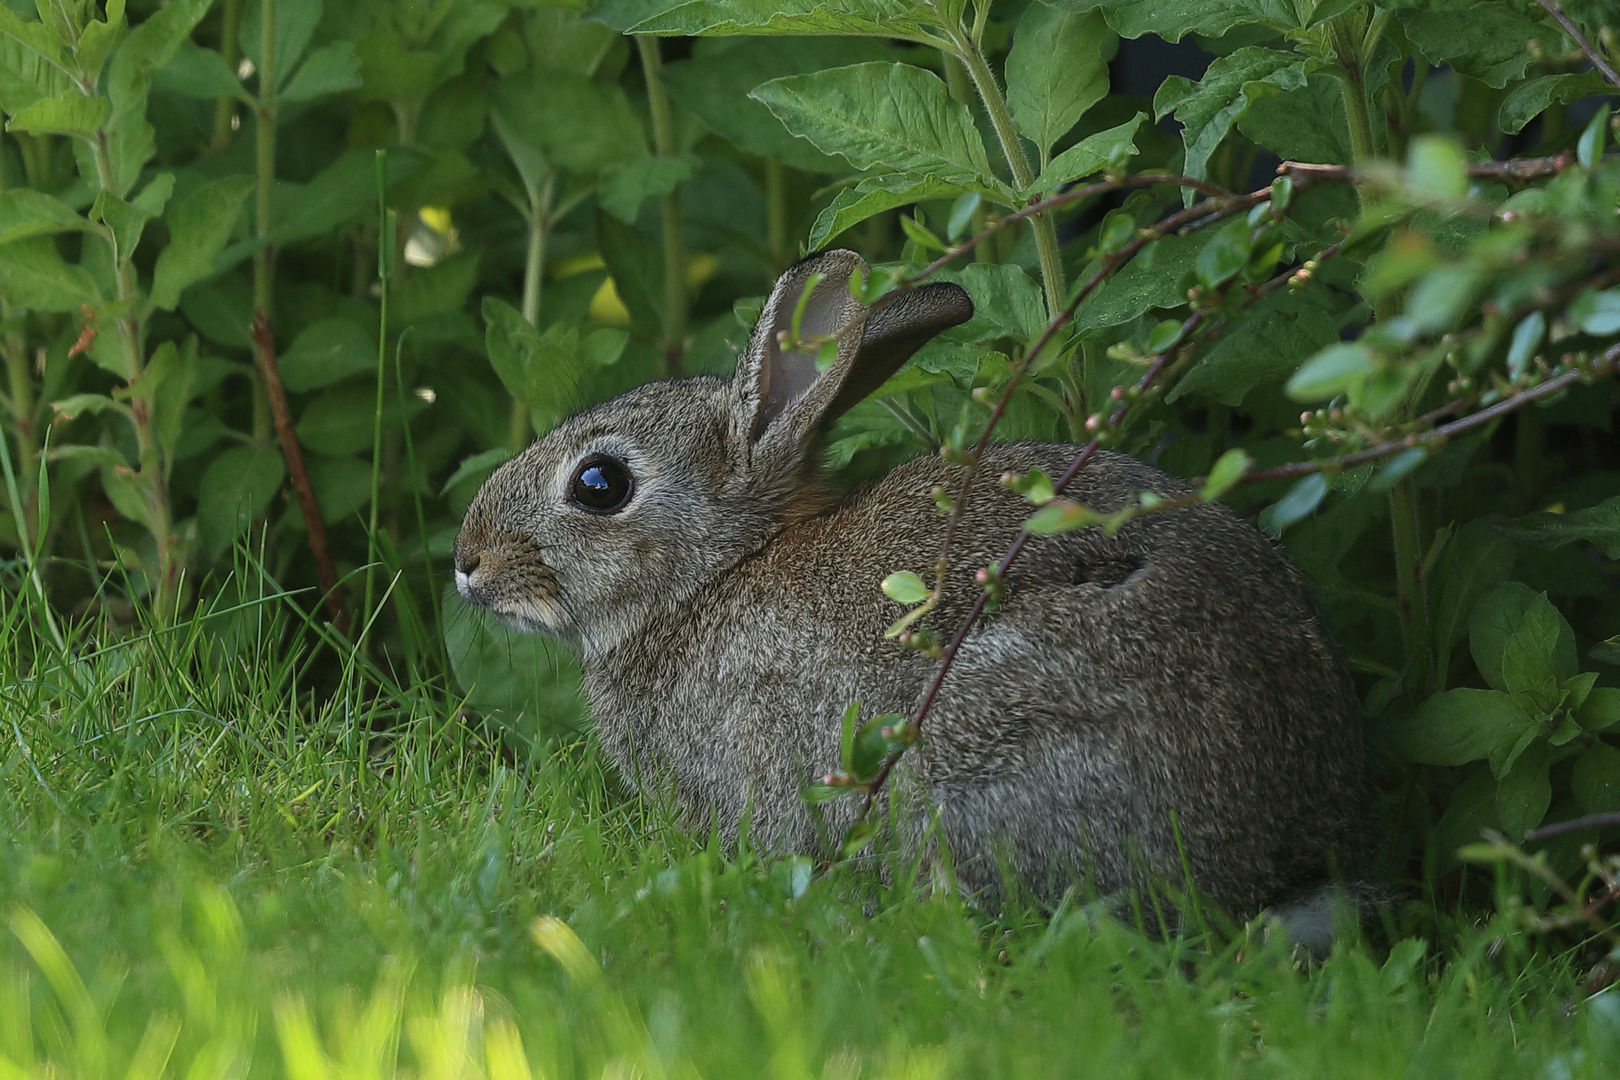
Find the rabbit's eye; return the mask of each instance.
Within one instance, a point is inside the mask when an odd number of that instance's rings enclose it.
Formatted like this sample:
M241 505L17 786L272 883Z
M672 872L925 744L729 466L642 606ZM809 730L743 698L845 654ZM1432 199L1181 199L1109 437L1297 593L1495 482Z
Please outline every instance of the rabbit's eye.
M629 501L633 486L629 472L625 465L610 458L592 457L578 467L571 485L571 497L580 507L599 513L610 513L618 511Z

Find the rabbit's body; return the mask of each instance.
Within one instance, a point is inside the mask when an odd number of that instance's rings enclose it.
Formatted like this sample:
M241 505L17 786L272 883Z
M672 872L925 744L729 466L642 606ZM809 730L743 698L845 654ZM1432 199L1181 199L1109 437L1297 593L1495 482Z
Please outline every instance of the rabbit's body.
M755 842L775 850L823 853L855 811L849 800L823 805L821 828L799 793L838 764L842 712L857 700L864 716L911 712L939 663L883 637L901 609L876 588L886 574L908 569L930 579L944 529L930 491L959 483L959 467L922 457L843 497L823 485L816 460L824 424L879 383L931 335L972 310L954 285L908 292L861 317L846 285L858 259L835 251L784 275L732 383L706 378L647 385L569 420L494 475L473 503L457 542L457 581L463 595L519 624L565 638L581 653L600 742L629 783L672 795L693 821L736 835L745 819ZM1197 504L1136 517L1111 538L1095 527L1034 540L1005 580L1005 600L971 632L889 789L901 811L901 843L916 848L935 810L959 877L968 889L993 891L1010 868L1049 901L1077 882L1107 894L1158 877L1180 882L1185 862L1200 887L1239 914L1289 899L1326 879L1359 848L1365 806L1358 712L1344 665L1293 569L1261 534L1218 505ZM947 635L974 601L973 571L1002 557L1031 507L998 483L1003 471L1062 470L1077 451L1072 445L998 444L982 460L952 547L946 593L930 623ZM1127 456L1098 453L1065 494L1106 513L1142 490L1180 496L1187 485ZM774 341L797 304L805 330L838 337L839 359L822 372L811 349L785 351Z

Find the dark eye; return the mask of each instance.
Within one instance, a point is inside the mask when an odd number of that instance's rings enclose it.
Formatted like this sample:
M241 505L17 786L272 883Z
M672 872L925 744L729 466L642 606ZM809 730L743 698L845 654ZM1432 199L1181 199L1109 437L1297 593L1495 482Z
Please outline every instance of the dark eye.
M571 497L581 507L598 513L611 513L620 510L629 500L633 486L627 466L611 458L592 457L578 467L571 485Z

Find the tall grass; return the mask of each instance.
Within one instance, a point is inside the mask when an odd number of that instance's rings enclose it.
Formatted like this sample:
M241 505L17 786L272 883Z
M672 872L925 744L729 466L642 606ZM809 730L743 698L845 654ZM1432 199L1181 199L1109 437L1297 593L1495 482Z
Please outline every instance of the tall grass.
M388 669L321 637L247 553L190 619L157 634L96 617L63 624L58 646L18 565L0 595L0 739L5 740L0 836L0 1074L9 1077L443 1077L527 1080L544 1077L1417 1076L1605 1076L1620 1065L1620 996L1583 997L1574 958L1536 950L1499 923L1452 927L1435 942L1401 936L1420 921L1394 912L1377 942L1346 942L1322 964L1302 962L1258 932L1158 940L1080 907L988 915L898 869L888 878L727 851L618 789L589 743L527 748L483 731L439 680L396 681Z

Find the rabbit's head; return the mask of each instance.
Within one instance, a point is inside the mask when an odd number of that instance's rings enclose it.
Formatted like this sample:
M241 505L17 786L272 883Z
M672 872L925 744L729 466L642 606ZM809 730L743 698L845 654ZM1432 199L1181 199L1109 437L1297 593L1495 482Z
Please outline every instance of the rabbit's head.
M838 250L811 256L778 279L730 382L708 377L649 383L568 419L491 475L470 505L455 544L455 578L460 595L521 627L558 636L587 654L611 650L657 609L680 603L767 542L785 526L828 505L819 477L819 438L833 420L877 388L932 336L971 317L973 303L959 286L943 283L892 293L867 308L853 296L850 279L867 265L853 252Z

